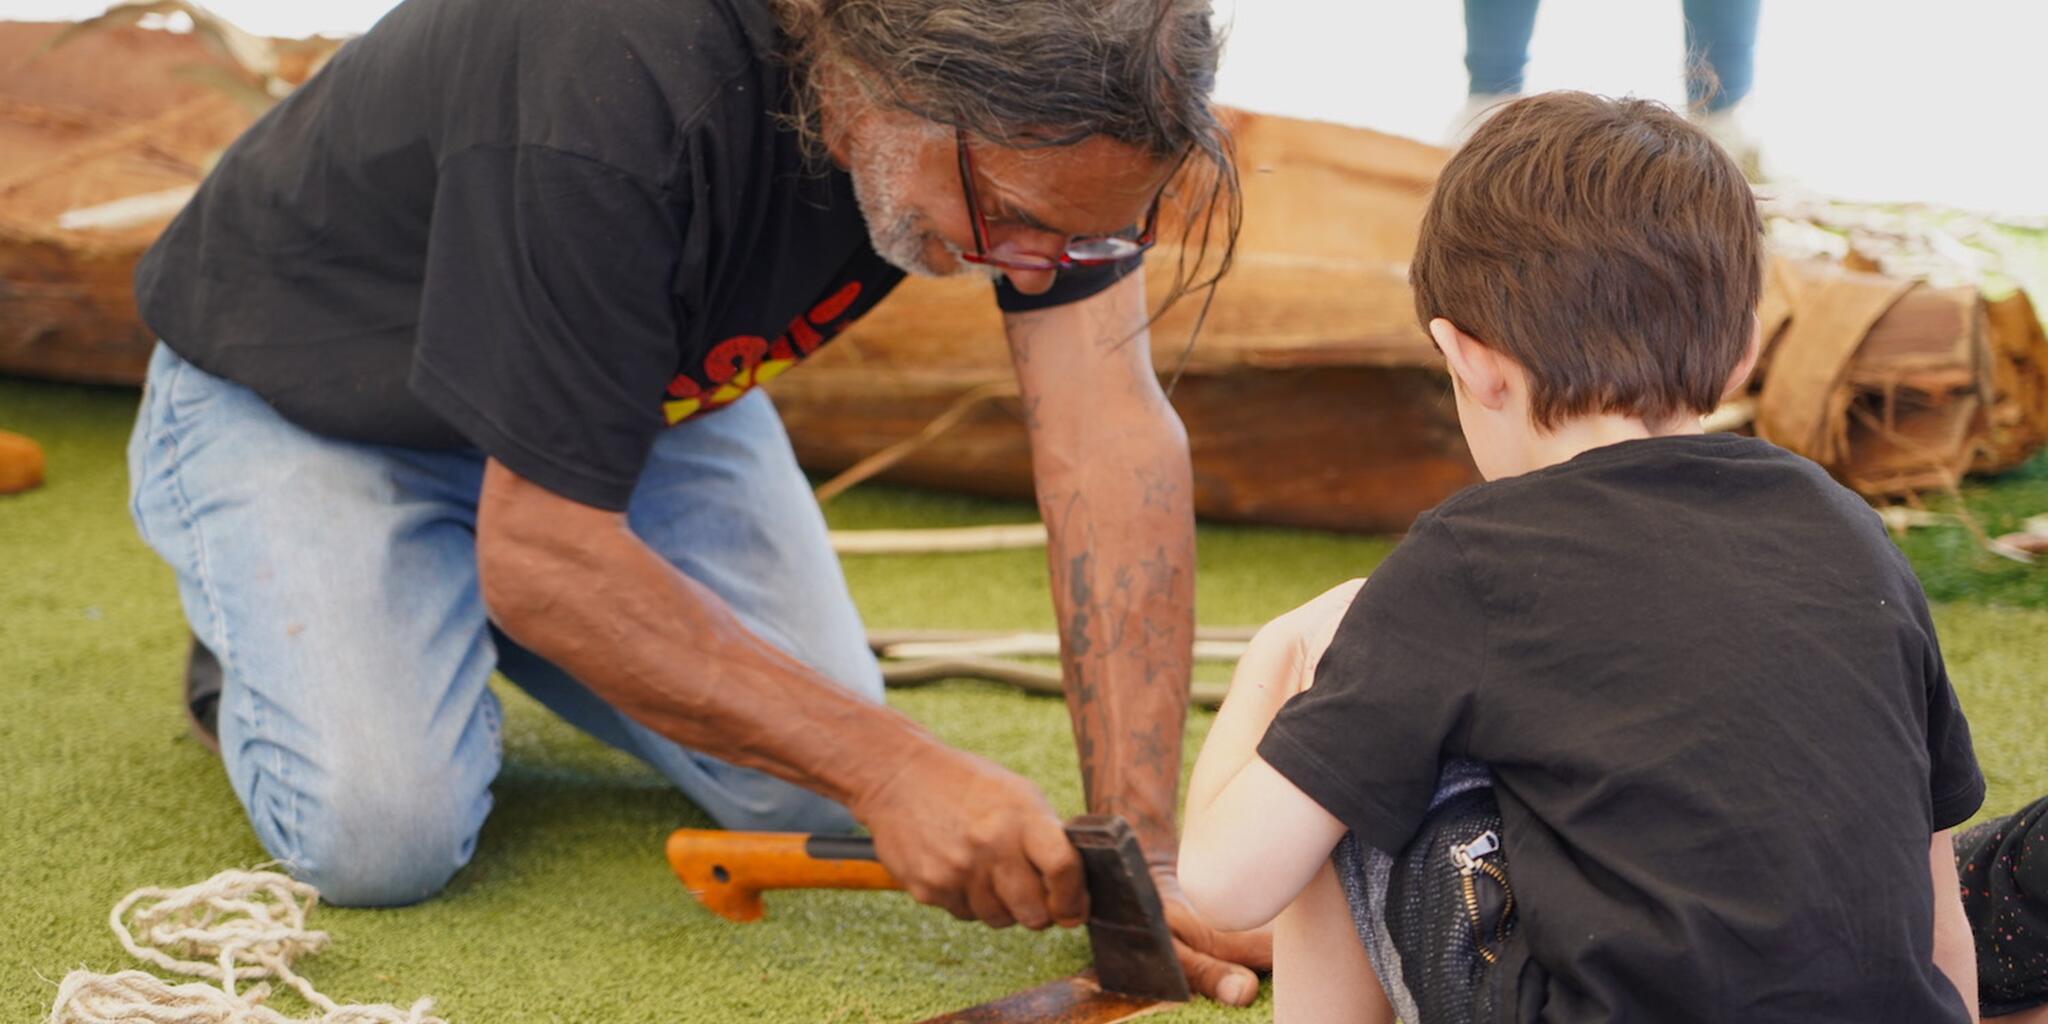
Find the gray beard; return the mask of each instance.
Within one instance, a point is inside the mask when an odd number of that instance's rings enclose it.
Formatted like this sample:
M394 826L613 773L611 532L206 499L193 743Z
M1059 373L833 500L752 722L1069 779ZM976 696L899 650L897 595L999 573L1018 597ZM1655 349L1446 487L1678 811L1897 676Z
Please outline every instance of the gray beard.
M887 262L910 275L926 277L977 275L1000 279L1000 269L961 261L954 272L944 275L929 265L926 256L926 241L934 237L922 215L900 202L911 168L905 149L885 144L867 148L855 157L848 173L874 250Z

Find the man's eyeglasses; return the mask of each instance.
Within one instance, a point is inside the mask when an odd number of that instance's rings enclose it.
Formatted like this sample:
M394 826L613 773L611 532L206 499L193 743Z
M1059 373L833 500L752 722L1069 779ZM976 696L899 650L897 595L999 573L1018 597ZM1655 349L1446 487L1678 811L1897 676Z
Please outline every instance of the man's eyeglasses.
M974 187L973 163L964 130L956 128L956 151L963 193L974 235L975 251L959 254L967 262L1012 270L1038 271L1117 263L1152 249L1162 196L1155 195L1142 226L1134 236L1121 233L1101 236L1078 236L1067 239L1063 252L1057 257L1004 250L992 253L988 249L988 229Z

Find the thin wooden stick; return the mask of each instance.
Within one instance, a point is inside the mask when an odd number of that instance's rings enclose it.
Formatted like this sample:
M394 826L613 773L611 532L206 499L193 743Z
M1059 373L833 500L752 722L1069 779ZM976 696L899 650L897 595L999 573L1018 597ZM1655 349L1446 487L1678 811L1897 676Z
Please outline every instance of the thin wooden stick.
M875 646L875 653L880 657L906 660L967 657L1057 657L1060 653L1060 640L1056 635L1047 633L1018 633L1014 634L972 638L901 641ZM1192 646L1195 661L1234 662L1245 654L1247 642L1238 640L1198 640Z
M92 230L121 230L145 224L168 220L182 209L197 191L196 186L183 186L176 188L134 195L95 205L70 209L59 214L56 226L65 231Z
M1027 631L961 630L935 629L903 629L899 630L871 630L868 634L868 642L871 649L878 652L896 644L987 639L1016 636ZM1257 633L1258 626L1198 626L1196 632L1197 641L1248 641Z
M1008 381L995 381L968 391L915 435L890 445L858 462L816 489L816 498L822 505L850 488L887 470L944 434L984 402L998 398L1015 396L1018 392L1016 383Z
M882 669L885 684L892 687L905 688L927 685L950 679L976 679L1006 684L1030 693L1053 696L1065 696L1062 674L1057 670L984 657L953 657L884 663ZM1212 710L1220 706L1228 686L1212 683L1196 682L1191 685L1190 700L1192 704Z
M2039 555L2048 554L2048 535L2020 532L2003 535L1990 541L1989 547L1992 552L2015 561L2031 564Z
M967 678L1004 683L1025 691L1043 695L1064 696L1063 676L1058 670L988 658L956 657L883 663L882 674L886 685L901 688L927 685L949 679Z
M1876 512L1888 530L1896 536L1904 537L1910 529L1943 525L1954 522L1954 517L1902 504L1877 507Z
M1041 523L1027 523L955 528L882 530L832 531L830 536L834 551L841 555L953 553L1009 550L1042 547L1047 543L1046 529Z
M1708 433L1729 432L1751 424L1756 418L1758 406L1757 400L1752 397L1740 397L1723 403L1701 420L1703 430Z

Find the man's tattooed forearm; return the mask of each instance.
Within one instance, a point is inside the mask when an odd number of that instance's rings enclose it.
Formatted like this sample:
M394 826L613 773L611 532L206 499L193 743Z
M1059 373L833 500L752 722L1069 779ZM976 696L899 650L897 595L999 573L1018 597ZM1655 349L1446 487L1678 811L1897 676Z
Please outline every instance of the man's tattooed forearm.
M1141 467L1137 472L1137 478L1142 488L1142 504L1147 508L1170 512L1176 511L1182 490L1174 480L1162 473Z
M1151 776L1157 777L1170 770L1178 772L1178 765L1169 763L1177 752L1178 742L1169 742L1163 722L1154 721L1147 726L1132 733L1132 753L1134 764Z
M1096 635L1101 629L1090 570L1091 553L1084 551L1069 558L1067 585L1070 603L1069 616L1062 631L1062 651L1067 658L1076 661L1092 656L1099 657L1114 652L1118 646L1118 631L1111 612L1111 636L1101 639Z

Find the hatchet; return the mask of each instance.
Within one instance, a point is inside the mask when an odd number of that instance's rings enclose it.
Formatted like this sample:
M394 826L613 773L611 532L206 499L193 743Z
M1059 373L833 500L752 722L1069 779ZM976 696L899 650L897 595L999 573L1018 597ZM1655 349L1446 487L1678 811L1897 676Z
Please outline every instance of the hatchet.
M1094 957L1094 974L1084 973L925 1022L929 1024L1003 1024L1026 1021L1057 1021L1063 1024L1106 1024L1140 1014L1164 1002L1187 1001L1191 994L1176 955L1161 902L1134 834L1120 817L1093 815L1073 819L1065 828L1081 859L1091 904L1087 928ZM765 912L761 894L767 890L800 888L897 889L902 887L876 859L872 840L865 838L680 829L667 840L667 859L688 890L709 910L732 921L757 921Z

